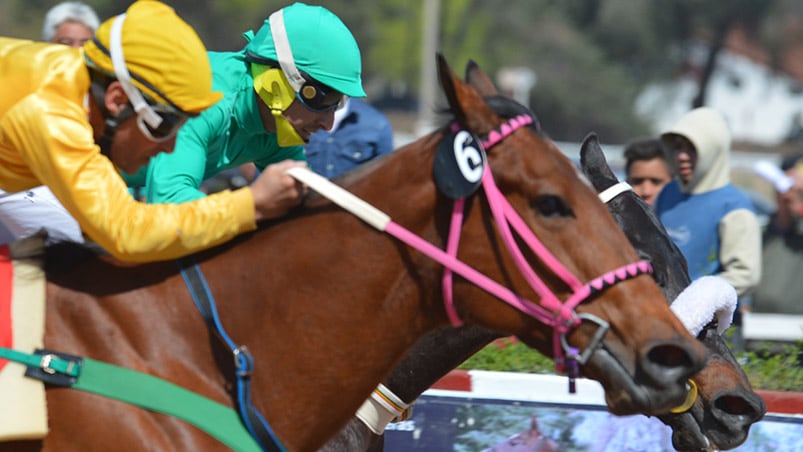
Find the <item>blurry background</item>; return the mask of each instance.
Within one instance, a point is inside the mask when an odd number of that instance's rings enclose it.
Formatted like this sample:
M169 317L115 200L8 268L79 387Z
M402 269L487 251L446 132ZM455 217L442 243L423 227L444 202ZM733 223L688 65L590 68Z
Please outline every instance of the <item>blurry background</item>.
M639 136L654 135L694 106L709 105L725 113L734 133L737 167L741 158L751 163L759 154L777 162L780 155L803 147L803 3L798 0L660 0L635 2L628 0L507 0L501 3L484 0L335 0L318 2L338 14L353 31L364 55L364 79L369 101L390 116L399 145L432 129L432 110L443 104L434 77L434 51L442 52L458 74L470 58L479 63L507 93L533 108L547 133L556 141L577 143L591 130L598 134L607 153L617 160L620 144ZM256 0L167 0L194 27L210 50L235 50L243 47L242 31L258 28L269 13L292 2ZM39 39L44 14L57 0L1 0L0 5L0 35ZM85 0L104 19L123 11L131 2L119 0ZM749 185L753 182L735 175L736 182Z

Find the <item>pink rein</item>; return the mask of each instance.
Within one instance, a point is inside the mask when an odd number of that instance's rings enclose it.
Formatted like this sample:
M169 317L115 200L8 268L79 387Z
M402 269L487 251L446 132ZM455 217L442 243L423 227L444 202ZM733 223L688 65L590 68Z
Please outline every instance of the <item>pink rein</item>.
M458 260L457 254L463 218L464 199L458 199L454 203L447 246L445 252L391 221L387 224L386 232L422 252L445 266L442 280L445 309L453 326L460 326L462 322L456 312L453 297L453 273L457 274L520 311L553 328L553 350L557 369L563 372L566 361L565 349L569 354L568 359L583 364L601 341L608 323L589 314L576 314L575 307L594 294L615 284L635 277L639 275L652 273L651 263L641 261L625 265L583 284L543 245L495 185L490 168L487 164L480 182L486 193L486 197L502 238L516 265L531 287L541 298L540 305L525 299ZM552 272L568 285L572 293L565 303L538 277L526 260L513 235L511 227L531 250ZM565 335L581 323L583 317L600 325L600 330L583 355L566 343ZM511 119L497 130L491 131L482 143L484 148L488 149L502 141L518 129L534 122L531 116L521 115Z

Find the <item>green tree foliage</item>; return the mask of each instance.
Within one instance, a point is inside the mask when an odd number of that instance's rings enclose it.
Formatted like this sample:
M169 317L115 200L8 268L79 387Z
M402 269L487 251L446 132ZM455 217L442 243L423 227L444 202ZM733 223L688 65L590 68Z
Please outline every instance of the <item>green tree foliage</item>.
M535 71L538 80L531 94L531 103L550 136L560 140L578 140L593 129L607 142L623 141L648 132L642 121L633 112L634 98L648 82L674 77L703 39L710 43L714 59L723 32L737 24L778 52L791 44L787 24L789 17L803 17L803 8L796 0L736 0L724 3L718 0L656 0L642 3L628 0L509 0L503 3L474 0L439 0L439 49L459 74L468 60L474 60L491 75L506 66L523 66ZM408 99L416 99L419 90L421 60L435 55L422 55L424 0L324 0L319 2L339 15L354 32L364 55L364 80L372 101L388 96L406 95ZM210 50L234 50L243 47L242 32L259 27L270 12L293 2L270 0L167 0L198 32ZM43 15L57 0L3 0L0 4L0 26L3 35L38 39ZM104 18L123 11L131 2L127 0L85 0ZM704 88L697 101L704 102Z

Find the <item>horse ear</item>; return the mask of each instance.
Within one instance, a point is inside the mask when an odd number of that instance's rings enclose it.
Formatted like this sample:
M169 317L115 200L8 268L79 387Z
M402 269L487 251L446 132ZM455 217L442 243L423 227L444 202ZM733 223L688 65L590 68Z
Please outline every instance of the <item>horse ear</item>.
M476 132L488 130L493 127L493 113L483 100L480 94L470 85L457 78L456 74L452 71L443 55L438 52L437 59L438 76L445 96L449 104L450 109L458 123Z
M468 123L466 114L461 105L458 92L464 84L459 80L446 61L445 57L441 53L437 53L436 57L437 61L438 76L445 96L449 104L450 109L457 119L458 123L465 125Z
M617 183L618 179L611 169L600 146L597 136L594 132L590 132L584 139L581 146L580 155L581 168L583 172L592 184L596 190L601 191Z
M465 79L481 96L486 97L494 96L498 94L498 92L495 86L489 77L482 71L477 63L473 60L469 60L465 73Z

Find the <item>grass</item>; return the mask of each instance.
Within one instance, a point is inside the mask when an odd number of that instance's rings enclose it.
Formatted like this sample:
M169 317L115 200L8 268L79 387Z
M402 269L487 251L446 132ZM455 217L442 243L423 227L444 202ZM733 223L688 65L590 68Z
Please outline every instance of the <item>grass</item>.
M803 391L803 340L797 343L785 345L771 344L764 345L752 351L737 353L735 355L755 389L783 391ZM488 345L461 365L459 369L469 369L547 374L555 374L553 361L518 342L505 338Z

